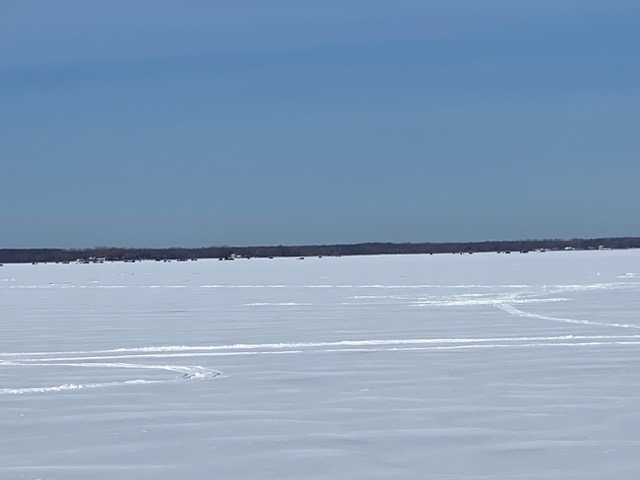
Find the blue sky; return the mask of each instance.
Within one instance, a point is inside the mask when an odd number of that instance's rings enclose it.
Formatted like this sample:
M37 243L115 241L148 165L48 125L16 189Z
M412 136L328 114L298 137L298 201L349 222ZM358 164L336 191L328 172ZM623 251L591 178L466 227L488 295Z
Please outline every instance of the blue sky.
M181 246L344 243L368 241L447 241L640 235L640 137L637 130L640 107L640 3L636 1L542 0L519 3L511 0L383 1L172 1L4 0L0 5L0 247Z

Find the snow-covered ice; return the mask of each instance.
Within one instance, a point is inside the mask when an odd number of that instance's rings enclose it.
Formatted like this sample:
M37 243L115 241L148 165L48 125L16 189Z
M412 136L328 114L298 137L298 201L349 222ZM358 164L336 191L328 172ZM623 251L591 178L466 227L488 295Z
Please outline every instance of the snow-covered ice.
M112 263L93 265L6 265L0 269L0 479L283 479L599 479L635 479L640 468L640 250L503 254L397 256L218 261Z

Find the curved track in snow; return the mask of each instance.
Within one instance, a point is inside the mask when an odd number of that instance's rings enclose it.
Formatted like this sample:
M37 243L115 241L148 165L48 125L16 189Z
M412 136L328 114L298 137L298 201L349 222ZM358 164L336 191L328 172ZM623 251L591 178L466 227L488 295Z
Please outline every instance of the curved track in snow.
M59 392L70 390L95 389L131 385L167 383L188 380L206 380L220 376L223 372L198 366L188 366L161 364L144 364L100 361L96 362L86 355L77 355L63 360L50 356L52 353L42 352L23 353L0 353L0 367L69 367L92 368L103 368L133 370L158 370L180 374L167 379L159 379L137 378L120 381L104 382L70 383L58 385L0 388L0 395ZM119 356L111 357L104 356L103 360L107 359L116 360Z

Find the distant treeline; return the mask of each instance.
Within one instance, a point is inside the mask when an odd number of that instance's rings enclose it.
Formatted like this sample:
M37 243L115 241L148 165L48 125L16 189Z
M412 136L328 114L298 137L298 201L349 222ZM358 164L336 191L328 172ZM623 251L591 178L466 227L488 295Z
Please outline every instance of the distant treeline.
M579 250L640 248L640 237L625 237L620 238L527 240L511 241L497 241L446 243L367 243L335 245L276 246L178 248L151 249L147 248L122 248L100 247L85 249L0 249L0 263L24 263L90 261L97 259L109 261L156 260L178 260L204 258L270 257L338 256L361 255L465 253L484 252L526 252L536 250L559 250L572 249Z

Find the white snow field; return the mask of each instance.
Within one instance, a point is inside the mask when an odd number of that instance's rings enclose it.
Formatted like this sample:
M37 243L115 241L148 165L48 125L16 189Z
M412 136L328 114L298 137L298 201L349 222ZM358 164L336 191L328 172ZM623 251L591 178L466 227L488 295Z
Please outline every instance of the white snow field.
M640 251L549 252L551 253L397 256L218 261L113 263L90 265L6 265L0 269L0 479L137 479L502 479L638 479L640 468Z

